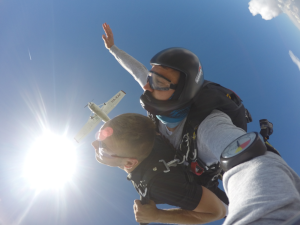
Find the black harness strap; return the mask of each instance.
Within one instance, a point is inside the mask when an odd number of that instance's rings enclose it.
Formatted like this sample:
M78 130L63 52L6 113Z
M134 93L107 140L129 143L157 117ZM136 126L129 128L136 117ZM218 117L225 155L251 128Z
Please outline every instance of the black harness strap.
M267 150L276 154L280 156L281 156L278 150L273 147L267 140L265 143L265 144L267 148Z
M141 172L137 173L133 176L132 173L128 173L127 179L131 181L138 192L141 196L145 198L149 198L149 186L154 177L161 173L167 173L172 169L169 167L177 166L178 160L174 160L175 148L170 144L169 140L161 135L157 135L155 139L154 145L151 153L151 157L147 158L148 162L145 164L141 164L142 168ZM184 169L179 167L176 169Z
M176 165L178 170L180 166L185 173L190 183L194 181L194 176L186 170L184 166L182 165L177 166L177 165L176 161L172 163L168 163L162 159L161 160L155 161L151 167L152 168L147 168L147 169L140 180L133 180L130 173L127 177L128 180L131 180L135 188L140 195L141 196L146 199L150 199L149 193L149 189L151 185L151 181L158 175L162 173L167 173L171 171L172 166L176 167Z

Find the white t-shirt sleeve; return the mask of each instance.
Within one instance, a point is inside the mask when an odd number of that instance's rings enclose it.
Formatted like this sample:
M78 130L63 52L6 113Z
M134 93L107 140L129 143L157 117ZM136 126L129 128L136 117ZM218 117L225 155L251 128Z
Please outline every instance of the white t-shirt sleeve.
M213 110L211 114L204 119L198 128L197 135L197 139L198 155L208 166L212 164L217 163L220 159L221 154L223 151L232 141L246 133L244 130L235 126L228 115L218 110Z
M113 55L123 68L129 72L140 85L143 89L144 86L147 82L148 71L146 67L141 63L131 56L125 52L119 49L117 46L113 45L109 50L112 55Z

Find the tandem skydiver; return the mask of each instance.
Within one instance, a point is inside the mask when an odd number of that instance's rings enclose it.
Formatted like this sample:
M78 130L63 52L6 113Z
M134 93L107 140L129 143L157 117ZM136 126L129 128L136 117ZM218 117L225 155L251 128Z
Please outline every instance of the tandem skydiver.
M139 194L150 198L150 204L142 205L138 199L134 201L134 210L136 221L142 223L156 222L161 223L190 224L207 223L224 217L226 210L223 203L211 192L200 184L195 174L186 169L186 165L180 164L173 166L169 163L173 161L176 151L164 137L156 132L156 128L150 119L142 115L133 113L127 113L116 117L104 124L96 135L97 140L92 143L95 149L96 161L109 166L122 168L128 174L127 179L132 182ZM234 224L279 224L291 218L299 212L300 204L300 178L284 161L280 156L270 151L265 151L264 154L237 165L232 168L227 167L228 171L225 172L223 182L230 201L229 208L229 213L224 223L225 225ZM250 151L262 149L264 142L259 139L255 140L256 133L247 133L233 125L229 117L224 116L222 126L214 125L216 118L208 117L202 122L199 132L203 138L200 140L212 147L224 150L223 153L231 154L232 144L242 146L245 150L249 146ZM180 208L164 210L157 209L156 204L162 203L172 205ZM218 142L214 145L207 138L212 137ZM245 138L248 146L243 145ZM252 141L248 143L249 136ZM228 145L228 141L233 143Z
M183 164L168 169L162 161L168 162L173 160L176 152L174 148L169 142L156 132L156 126L150 119L143 115L132 113L128 113L117 116L105 123L97 134L97 140L92 143L95 149L96 160L99 162L108 166L118 167L128 173L127 179L132 182L139 194L151 199L150 204L144 205L149 207L150 211L146 210L146 217L143 216L139 210L141 205L140 200L135 200L134 209L137 222L148 223L153 222L179 224L201 224L211 222L225 217L226 211L225 205L209 190L201 185L196 178L196 175L187 170ZM158 210L155 204L168 204L180 208L164 210Z
M225 202L224 197L216 187L216 175L218 175L220 157L225 148L236 139L246 134L247 128L246 123L251 121L251 116L241 103L241 99L232 91L209 81L204 81L202 67L196 55L186 49L178 48L172 48L161 51L150 60L152 67L150 72L139 62L115 46L112 32L108 24L103 24L103 28L107 34L102 36L106 46L124 68L135 78L145 91L140 100L143 107L148 111L149 115L156 123L160 133L171 142L178 151L179 159L186 160L190 166L190 170L198 175L200 179L205 180L203 186L211 190L221 199ZM225 224L246 224L253 223L278 224L294 215L300 207L300 180L298 175L284 162L280 156L273 152L268 151L262 155L229 169L224 175L223 184L230 201L229 212ZM140 206L139 208L146 216L150 206ZM259 139L254 134L256 138L254 143L259 143Z

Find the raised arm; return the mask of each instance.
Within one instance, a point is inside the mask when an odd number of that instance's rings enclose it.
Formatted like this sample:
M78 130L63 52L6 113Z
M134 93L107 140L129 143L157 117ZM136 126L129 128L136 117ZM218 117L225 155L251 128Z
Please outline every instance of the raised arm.
M104 42L105 46L116 59L124 69L128 71L140 85L142 87L147 83L147 79L148 71L145 66L134 58L118 48L114 45L114 40L113 33L110 27L106 22L102 26L105 32L105 35L101 35Z
M154 201L151 201L150 204L142 205L139 200L135 200L134 205L134 210L136 221L142 223L147 223L156 222L160 223L191 224L202 224L210 222L224 218L226 214L226 209L223 203L210 191L203 186L203 192L201 200L198 205L193 211L180 209L171 209L165 210L157 209Z

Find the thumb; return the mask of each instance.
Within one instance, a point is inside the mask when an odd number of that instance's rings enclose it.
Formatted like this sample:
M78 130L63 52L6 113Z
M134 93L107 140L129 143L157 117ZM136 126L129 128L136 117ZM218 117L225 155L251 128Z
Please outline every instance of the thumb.
M134 205L135 203L136 207L140 207L142 205L140 200L134 200Z
M150 200L149 204L152 206L156 206L156 203L152 200Z
M107 39L107 38L103 33L102 38L106 43Z

